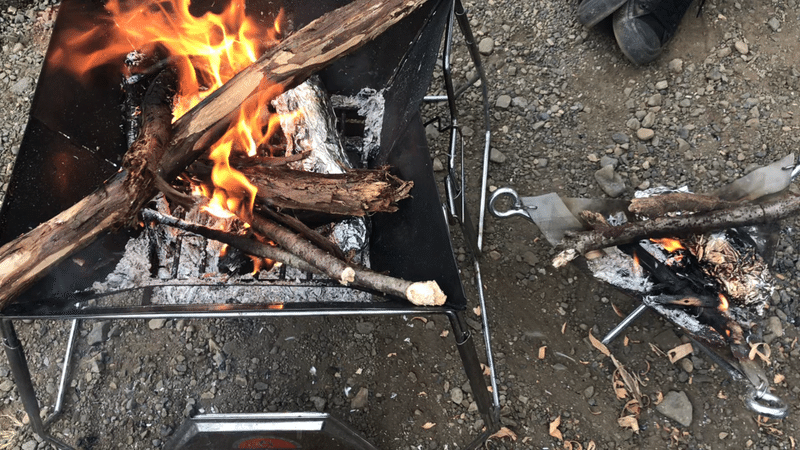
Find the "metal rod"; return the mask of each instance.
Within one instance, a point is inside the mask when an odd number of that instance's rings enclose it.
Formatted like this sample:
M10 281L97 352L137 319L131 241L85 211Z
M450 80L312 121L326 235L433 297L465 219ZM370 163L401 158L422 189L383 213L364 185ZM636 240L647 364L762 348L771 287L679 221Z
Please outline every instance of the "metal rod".
M69 336L67 342L59 386L55 402L53 411L50 416L44 422L45 427L49 426L60 414L63 407L63 403L68 377L73 355L74 346L80 321L79 319L72 319Z
M490 381L492 388L493 405L497 415L496 419L499 419L499 415L500 405L496 374L492 351L487 309L485 300L479 261L475 257L475 264L477 288L481 310L481 315L483 326L483 335L487 362L490 372Z
M40 415L41 411L22 345L17 336L11 320L1 318L0 322L5 350L14 381L24 409L28 415L32 429L38 436L59 448L68 449L73 448L48 434Z
M603 338L601 342L605 345L607 345L612 341L635 321L639 317L648 309L648 306L642 303L626 317Z

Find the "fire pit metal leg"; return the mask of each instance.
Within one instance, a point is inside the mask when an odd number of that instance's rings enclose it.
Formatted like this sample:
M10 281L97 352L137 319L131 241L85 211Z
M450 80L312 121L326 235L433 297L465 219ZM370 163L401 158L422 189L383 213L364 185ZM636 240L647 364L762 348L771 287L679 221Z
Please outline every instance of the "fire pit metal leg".
M73 448L53 437L48 433L40 415L40 408L22 345L17 336L11 320L3 318L0 322L5 350L14 381L24 408L30 420L33 431L43 439L59 448L68 449Z
M629 314L602 339L602 344L607 345L632 324L637 319L648 310L648 306L644 302Z
M466 327L464 315L462 311L447 313L450 320L460 357L479 411L486 425L488 432L492 433L499 429L499 412L497 408L493 408L492 404L483 375L472 335L472 334Z

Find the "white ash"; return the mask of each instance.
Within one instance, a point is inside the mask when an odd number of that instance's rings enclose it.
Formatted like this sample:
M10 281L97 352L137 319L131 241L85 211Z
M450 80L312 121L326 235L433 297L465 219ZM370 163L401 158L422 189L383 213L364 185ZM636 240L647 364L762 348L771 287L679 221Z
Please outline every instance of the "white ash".
M353 108L357 109L357 113L365 118L365 130L363 138L359 139L360 142L351 142L352 145L359 149L361 156L361 164L365 166L371 158L375 157L380 148L381 142L381 135L384 118L385 105L384 92L384 88L378 91L370 88L363 88L359 93L354 96L331 95L331 101L334 107L341 108Z
M602 257L587 260L588 267L595 277L612 285L624 290L643 293L649 292L654 286L641 267L634 264L633 259L615 247L605 249Z

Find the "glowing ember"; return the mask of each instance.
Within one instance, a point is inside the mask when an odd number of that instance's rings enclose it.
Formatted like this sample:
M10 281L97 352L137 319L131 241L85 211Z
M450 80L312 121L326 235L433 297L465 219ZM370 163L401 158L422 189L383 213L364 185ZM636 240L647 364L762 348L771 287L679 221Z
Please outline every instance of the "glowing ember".
M720 302L720 306L719 304L718 309L721 311L727 311L729 307L729 303L727 299L723 294L719 293L718 295Z
M681 242L676 239L668 238L663 238L657 239L651 238L650 240L655 243L661 245L666 251L671 253L685 248L681 243Z

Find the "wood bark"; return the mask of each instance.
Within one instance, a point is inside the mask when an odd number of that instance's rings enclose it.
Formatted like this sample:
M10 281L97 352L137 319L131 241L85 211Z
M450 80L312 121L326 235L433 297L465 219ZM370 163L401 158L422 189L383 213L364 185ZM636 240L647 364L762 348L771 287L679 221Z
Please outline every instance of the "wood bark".
M675 237L721 230L730 228L774 222L800 213L800 196L782 198L761 204L749 204L731 209L719 210L701 214L677 217L662 217L651 220L627 223L620 226L599 228L591 231L568 233L559 246L562 250L553 260L553 267L562 267L579 256L589 251L633 242L645 238Z
M658 195L650 197L638 198L631 200L629 211L642 216L652 218L664 216L671 212L694 213L699 213L722 209L730 209L742 204L738 202L725 201L716 196L710 195L687 193L667 193L669 194Z
M113 177L100 189L57 216L0 248L0 309L26 289L58 263L95 240L103 232L128 223L144 203L154 195L153 186L156 182L145 173L155 172L166 181L171 180L202 154L203 149L220 137L236 117L241 104L260 90L273 96L299 83L337 59L359 48L417 9L426 0L387 0L377 3L371 0L358 0L322 16L288 37L188 112L172 125L169 149L161 158L147 156L133 159L147 165L154 164L148 168L130 167ZM162 154L162 150L148 149L145 153ZM167 141L168 137L155 139Z

